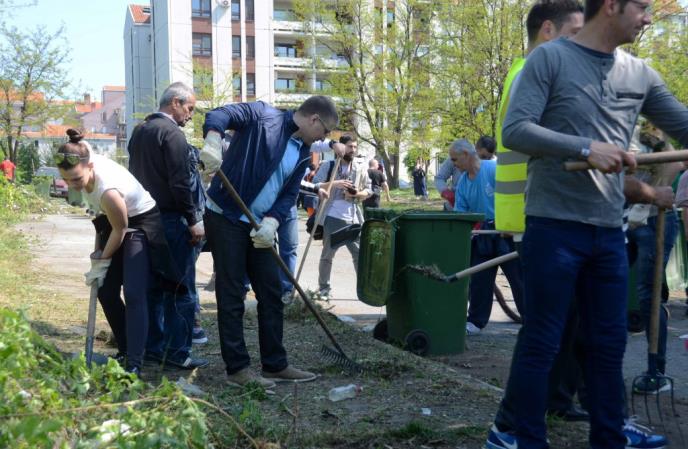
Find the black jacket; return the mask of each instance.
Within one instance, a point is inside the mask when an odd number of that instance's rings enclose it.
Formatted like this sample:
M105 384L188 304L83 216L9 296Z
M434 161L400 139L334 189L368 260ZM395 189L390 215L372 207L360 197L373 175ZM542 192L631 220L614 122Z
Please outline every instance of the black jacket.
M183 215L190 226L201 220L192 190L191 172L196 169L193 165L192 150L180 128L171 120L158 112L150 115L134 129L128 146L129 156L129 170L152 196L162 212L177 212Z

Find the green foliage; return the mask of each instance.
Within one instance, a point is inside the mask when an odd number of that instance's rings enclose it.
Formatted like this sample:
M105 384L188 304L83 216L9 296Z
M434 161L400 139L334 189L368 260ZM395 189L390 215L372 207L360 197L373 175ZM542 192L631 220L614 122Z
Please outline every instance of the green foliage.
M165 380L155 389L127 373L112 359L106 366L95 366L88 371L83 357L67 359L32 330L27 320L20 312L0 308L0 392L4 400L0 404L0 447L27 448L87 448L100 447L133 449L156 448L204 448L209 446L208 433L204 413L174 385Z
M33 186L9 183L4 177L0 176L0 224L8 224L15 223L22 219L28 213L34 213L45 212L48 207L45 201L36 194Z
M34 171L41 165L40 160L36 146L32 144L20 144L17 157L17 164L16 179L23 183L31 183L33 178Z
M0 28L0 133L5 141L1 150L14 162L18 161L19 142L22 137L22 131L28 126L41 128L48 120L67 119L71 111L71 107L63 102L52 101L65 96L65 91L68 85L67 76L68 57L70 50L64 39L64 29L60 28L53 33L41 26L29 31L2 24Z

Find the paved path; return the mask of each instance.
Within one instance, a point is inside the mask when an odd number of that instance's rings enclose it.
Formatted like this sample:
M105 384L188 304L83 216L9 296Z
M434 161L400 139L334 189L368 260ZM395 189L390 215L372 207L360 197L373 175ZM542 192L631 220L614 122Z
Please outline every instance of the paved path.
M72 292L76 295L83 295L82 274L89 269L88 257L93 247L93 229L88 217L80 215L49 215L42 218L35 218L18 226L22 231L35 241L34 246L38 252L37 264L62 273L54 287L62 292ZM351 259L346 248L342 248L335 257L332 273L333 307L331 311L338 315L346 315L355 319L358 325L375 324L385 313L384 307L370 307L357 300L355 275ZM670 322L668 350L669 366L668 373L676 379L676 392L678 397L688 398L688 351L678 336L688 334L688 319L684 318L685 310L680 292L675 292L676 298L671 303L672 318ZM624 363L625 378L629 379L643 371L646 361L646 342L643 334L630 335ZM202 254L197 265L197 279L202 306L211 309L215 308L214 293L203 290L212 273L212 260L209 254ZM320 252L322 247L319 241L312 245L302 276L302 284L304 288L317 289L317 269ZM485 334L504 333L515 335L518 327L505 316L499 307L495 305L490 323L485 330ZM308 236L305 232L305 223L300 223L300 256L305 248ZM497 282L507 298L512 298L504 278L500 277Z

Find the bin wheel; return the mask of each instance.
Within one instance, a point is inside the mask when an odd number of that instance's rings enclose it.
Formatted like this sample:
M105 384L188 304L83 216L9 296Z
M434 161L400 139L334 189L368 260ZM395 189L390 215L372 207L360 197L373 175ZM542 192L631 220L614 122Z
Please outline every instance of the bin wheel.
M378 340L385 342L387 342L389 338L387 317L382 319L382 320L378 321L373 330L373 337Z
M627 330L632 333L642 332L645 328L642 317L639 311L633 310L628 312Z
M495 283L494 288L494 295L497 301L504 312L508 317L518 324L522 324L522 319L520 315L516 311L512 310L508 304L507 304L505 299L501 291Z
M421 356L425 356L429 352L430 344L430 339L427 333L421 330L412 330L405 338L405 349L417 355Z

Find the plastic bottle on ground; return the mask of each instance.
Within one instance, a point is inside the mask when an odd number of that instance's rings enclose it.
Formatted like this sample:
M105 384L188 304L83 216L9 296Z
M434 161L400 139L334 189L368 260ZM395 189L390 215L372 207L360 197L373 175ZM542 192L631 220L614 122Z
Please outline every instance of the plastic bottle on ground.
M333 388L329 391L328 396L329 400L333 402L342 401L340 400L355 398L362 391L362 387L355 384L349 384L349 385Z

